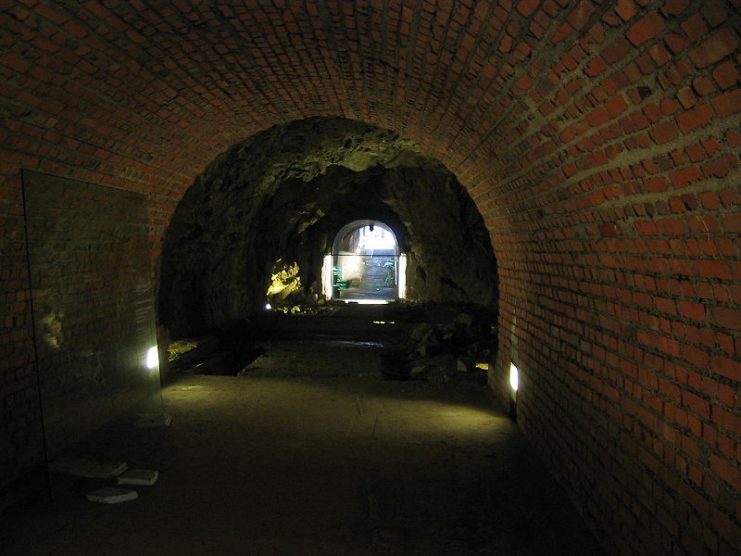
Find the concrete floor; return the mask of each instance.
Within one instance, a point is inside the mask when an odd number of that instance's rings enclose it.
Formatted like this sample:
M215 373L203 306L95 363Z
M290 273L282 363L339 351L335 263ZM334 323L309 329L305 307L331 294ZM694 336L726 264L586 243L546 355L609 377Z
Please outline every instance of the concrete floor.
M113 506L90 503L83 498L98 482L54 480L54 502L42 502L3 517L0 535L2 555L202 555L351 555L404 554L435 555L599 555L597 542L509 419L493 409L486 388L470 382L441 384L385 379L377 370L381 361L376 344L284 338L267 347L271 365L258 365L245 376L186 376L163 390L163 403L174 419L170 429L140 430L124 422L110 425L78 447L73 455L127 461L131 467L158 468L161 478L153 487L138 487L139 500Z

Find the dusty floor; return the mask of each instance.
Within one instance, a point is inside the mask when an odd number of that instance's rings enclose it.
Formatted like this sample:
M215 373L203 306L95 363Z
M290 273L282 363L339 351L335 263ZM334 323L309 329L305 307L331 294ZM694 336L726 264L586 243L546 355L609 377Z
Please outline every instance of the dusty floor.
M378 343L359 344L332 337L332 327L324 326L325 334L309 337L298 332L273 342L267 353L246 376L186 376L163 390L163 401L174 422L169 429L141 430L124 423L111 425L76 449L75 455L127 461L130 466L159 469L161 478L153 487L138 487L139 500L113 506L93 504L83 498L97 483L54 480L55 499L3 517L0 533L2 555L207 555L355 555L400 554L443 555L596 555L600 550L559 487L549 477L511 421L493 409L486 388L466 381L457 384L388 380L377 371L384 363Z

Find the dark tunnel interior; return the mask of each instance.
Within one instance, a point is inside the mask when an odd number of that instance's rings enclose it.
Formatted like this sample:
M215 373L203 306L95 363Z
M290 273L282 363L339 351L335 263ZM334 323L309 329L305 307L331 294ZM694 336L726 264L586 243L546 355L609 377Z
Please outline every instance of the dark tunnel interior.
M442 164L420 153L419 147L393 133L353 121L334 118L314 118L274 127L238 144L219 157L194 183L177 207L164 241L159 292L159 323L168 328L173 338L194 335L262 312L273 275L290 267L298 285L288 303L312 304L322 296L321 266L342 226L357 220L378 220L390 226L407 258L407 300L424 302L477 304L497 313L497 269L491 242L482 218L465 189Z
M501 554L736 556L740 545L741 387L741 14L738 0L259 0L0 0L0 553L6 554L179 554L487 556ZM128 498L114 508L86 498L95 490L122 486L98 468L160 472L158 484L125 485Z

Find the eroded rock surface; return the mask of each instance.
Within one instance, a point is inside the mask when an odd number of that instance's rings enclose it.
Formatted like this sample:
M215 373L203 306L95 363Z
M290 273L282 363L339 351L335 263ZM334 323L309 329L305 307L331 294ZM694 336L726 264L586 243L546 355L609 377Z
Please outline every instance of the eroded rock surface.
M493 307L497 300L496 265L490 241L482 219L466 191L443 165L422 154L417 146L388 131L353 121L335 118L314 118L272 128L240 143L214 161L187 192L176 211L164 243L161 271L159 319L176 338L199 333L258 313L264 306L277 260L286 267L298 266L290 303L315 303L321 295L321 264L340 228L355 219L374 219L386 223L396 234L401 250L408 256L407 286L409 298L422 301L467 302Z

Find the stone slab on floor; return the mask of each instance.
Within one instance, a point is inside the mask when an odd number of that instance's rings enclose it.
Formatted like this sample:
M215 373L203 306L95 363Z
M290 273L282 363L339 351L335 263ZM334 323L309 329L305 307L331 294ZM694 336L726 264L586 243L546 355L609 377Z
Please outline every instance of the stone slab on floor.
M156 470L142 469L130 469L117 477L117 485L144 486L151 486L155 484L159 477L159 472Z
M89 501L94 502L111 505L136 500L138 497L138 493L133 490L108 487L91 492L86 496Z

